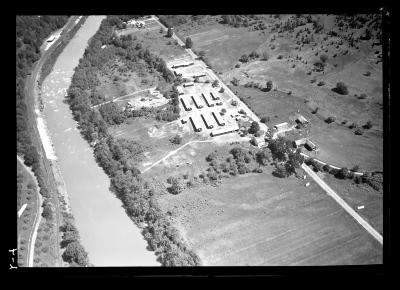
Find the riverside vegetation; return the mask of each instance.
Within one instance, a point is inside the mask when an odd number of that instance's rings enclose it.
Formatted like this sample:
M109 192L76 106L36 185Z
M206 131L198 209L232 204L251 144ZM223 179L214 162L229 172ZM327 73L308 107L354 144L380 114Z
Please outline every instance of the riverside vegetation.
M107 131L108 126L121 123L130 118L135 118L135 115L128 114L115 106L109 106L99 111L91 109L92 105L98 103L98 95L95 87L99 84L96 72L100 71L113 61L117 59L124 62L128 69L139 67L160 75L163 80L169 84L173 84L175 78L173 74L166 66L164 60L138 45L133 37L127 36L117 37L113 31L114 27L120 27L125 16L109 16L102 22L98 31L91 40L75 72L67 95L67 100L75 118L79 123L79 127L84 138L94 146L94 154L98 163L111 179L111 189L122 202L127 214L138 225L143 225L143 235L163 266L173 266L200 265L200 259L194 252L187 247L177 231L163 213L157 202L156 193L142 177L140 171L134 166L141 157L143 152L143 146L136 142L123 139L114 139ZM166 111L178 117L180 111L176 112L177 102L173 96L167 106ZM102 45L107 45L107 49L101 49ZM157 113L165 115L165 111Z

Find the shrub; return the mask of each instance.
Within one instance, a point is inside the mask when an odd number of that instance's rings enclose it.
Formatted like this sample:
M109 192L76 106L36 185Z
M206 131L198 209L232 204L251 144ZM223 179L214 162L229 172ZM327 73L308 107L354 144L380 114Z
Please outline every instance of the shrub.
M319 108L320 107L317 107L310 113L315 114L318 112Z
M250 134L254 134L260 130L260 126L258 122L254 121L253 121L248 131Z
M320 86L326 85L325 84L325 82L323 81L319 81L317 85Z
M335 122L336 118L332 116L330 117L329 117L324 121L329 124L333 122Z
M358 95L358 99L366 99L367 97L368 96L364 93L362 94L359 96Z
M352 167L352 171L358 172L360 168L358 165L356 165Z
M216 159L216 154L217 153L213 152L211 153L206 157L206 161L210 162Z
M324 172L328 172L329 174L330 170L330 166L327 164L322 167L322 168Z
M359 125L355 122L353 122L353 123L349 125L350 130L351 129L359 127L357 126Z
M339 94L343 95L347 95L348 93L348 89L346 85L342 82L338 82L336 85L336 87L332 90Z
M340 123L344 125L347 124L348 120L344 120Z
M275 170L271 173L275 176L281 178L287 177L288 175L287 171L285 167L286 166L281 165L277 165Z
M270 121L270 118L265 116L261 118L260 122L264 123L264 124Z
M248 62L249 58L250 57L246 54L243 54L239 60L239 61L244 62L242 63Z
M340 179L345 179L350 177L349 171L348 169L344 167L337 171L337 174L336 172L335 177L339 178Z
M173 137L170 141L171 143L176 144L181 144L182 140L182 137L181 136L177 134L177 135Z
M219 92L222 93L224 92L224 88L222 87L221 87Z
M231 82L234 86L238 86L239 84L239 80L238 79L234 77L231 81Z
M235 68L240 68L240 63L237 63L235 66Z
M354 133L357 135L361 135L365 132L360 128L359 128L357 129L356 129Z
M278 55L277 59L282 59L282 55Z
M193 43L192 41L191 38L187 37L185 42L186 48L190 49L191 47L192 49Z
M273 83L270 79L268 82L267 80L266 87L269 92L273 87Z
M363 127L365 129L369 129L373 127L371 126L373 126L371 121L368 121Z
M262 58L264 61L268 60L269 56L267 52L268 51L264 51L262 57Z
M364 76L370 76L372 74L370 73L372 72L368 71L364 73Z
M320 54L320 60L324 63L327 61L328 57L326 54L322 54L321 56Z

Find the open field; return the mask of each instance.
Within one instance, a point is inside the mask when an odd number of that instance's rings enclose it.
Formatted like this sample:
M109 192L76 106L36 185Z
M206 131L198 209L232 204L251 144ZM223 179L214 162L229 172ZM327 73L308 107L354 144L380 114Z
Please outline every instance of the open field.
M270 170L260 175L250 174L224 180L219 187L208 186L187 190L178 195L165 194L159 199L165 212L170 211L173 219L189 242L201 257L205 265L326 265L382 263L382 247L312 181L310 187L304 187L305 181L293 178L281 179L272 176Z
M264 92L260 90L252 88L245 88L241 86L231 87L233 91L238 93L255 112L260 117L266 116L270 118L270 122L266 124L271 127L282 122L294 121L294 116L298 110L311 124L301 137L309 136L312 141L320 148L320 151L314 156L321 160L340 167L346 167L350 168L358 164L362 170L369 171L382 171L383 167L383 144L382 131L373 129L365 130L364 134L360 136L354 134L354 129L349 129L348 126L351 122L345 125L334 123L328 124L324 122L324 118L319 113L315 114L310 113L312 110L308 107L308 103L304 103L303 99L296 96L277 91ZM289 138L291 134L287 134Z
M178 30L177 35L184 39L187 37L191 38L193 42L193 48L197 51L204 51L209 59L212 66L217 72L224 72L232 68L239 58L245 53L258 49L261 44L267 40L267 36L263 33L256 31L249 32L247 28L239 28L227 27L221 24L217 23L196 28L190 31L184 31Z
M166 61L176 58L184 56L186 53L182 47L177 44L175 44L173 39L166 37L166 31L163 31L163 33L160 33L160 27L158 23L152 24L152 29L137 30L137 29L130 30L128 34L138 39L144 48L148 47L152 52L160 56Z
M354 209L373 227L382 234L383 232L383 195L378 192L369 186L365 184L357 184L349 180L344 180L338 179L333 176L329 174L321 173L325 182L334 190ZM366 206L362 209L358 210L356 206L362 206Z

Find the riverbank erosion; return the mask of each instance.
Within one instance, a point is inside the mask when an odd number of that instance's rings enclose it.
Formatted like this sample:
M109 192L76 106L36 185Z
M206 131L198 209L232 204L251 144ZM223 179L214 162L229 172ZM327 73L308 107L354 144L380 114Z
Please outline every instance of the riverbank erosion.
M172 224L169 217L163 213L158 204L156 191L141 176L140 172L135 165L144 153L142 144L125 139L115 139L108 132L108 126L112 120L112 115L105 121L99 110L90 108L96 103L98 96L95 87L99 84L98 73L109 60L115 60L116 54L124 56L129 51L131 62L145 62L161 75L164 81L171 83L174 79L173 74L167 69L164 61L154 56L149 50L136 46L136 53L132 48L135 44L132 38L121 39L114 36L113 31L121 20L118 16L109 16L102 22L99 30L89 43L84 55L76 69L67 96L67 100L83 136L94 148L94 154L98 163L111 180L111 189L122 203L127 215L142 229L142 233L148 244L148 248L154 251L159 262L165 266L178 266L201 265L200 259L187 245L177 230Z
M147 266L158 265L154 254L146 249L146 244L139 230L122 210L120 201L110 194L109 187L110 183L108 178L97 164L93 156L92 149L79 133L78 124L72 117L69 107L64 102L67 90L70 86L71 79L90 38L96 33L104 16L90 16L75 36L68 44L56 60L52 71L42 83L42 96L45 107L43 112L54 149L59 167L58 176L63 178L65 185L60 181L60 192L68 191L69 205L66 198L64 205L66 209L71 208L71 216L75 216L75 226L68 224L62 226L63 236L71 237L78 229L81 242L87 252L91 264L95 266ZM82 251L72 242L70 249L66 248L63 254Z

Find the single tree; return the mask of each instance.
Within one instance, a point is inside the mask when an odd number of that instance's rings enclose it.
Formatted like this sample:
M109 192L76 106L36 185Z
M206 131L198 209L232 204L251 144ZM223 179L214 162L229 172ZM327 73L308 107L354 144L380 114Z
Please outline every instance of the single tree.
M218 87L219 85L219 84L218 80L214 80L212 84L212 87Z
M269 59L269 55L268 55L267 51L264 51L262 57L263 60L265 61Z
M172 37L174 33L173 34L173 30L170 26L167 31L167 37Z
M190 49L191 47L192 49L193 43L192 41L191 38L187 37L185 42L186 48Z
M267 80L266 86L268 91L270 91L273 87L273 83L270 79L268 82Z
M346 85L342 82L338 82L336 85L336 87L334 89L335 92L342 95L347 95L348 93L348 89Z

